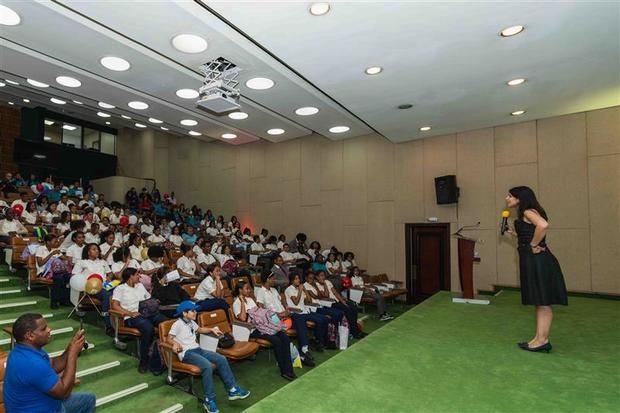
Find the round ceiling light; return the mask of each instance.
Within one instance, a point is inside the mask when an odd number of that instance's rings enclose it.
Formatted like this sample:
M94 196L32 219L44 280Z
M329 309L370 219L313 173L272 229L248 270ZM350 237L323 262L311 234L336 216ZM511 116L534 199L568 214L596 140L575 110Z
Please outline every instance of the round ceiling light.
M56 82L62 85L67 87L76 88L81 86L81 82L79 80L72 77L66 76L59 76L56 78Z
M10 105L14 105L14 103L10 101L7 103Z
M202 134L198 132L194 131L189 131L189 134L193 136L201 136Z
M110 125L112 123L108 121L105 122L106 125Z
M520 25L516 25L503 29L499 34L503 37L508 37L516 35L520 33L524 30L524 26Z
M42 88L46 88L50 86L49 85L45 83L41 82L31 79L27 79L27 83L28 83L33 86Z
M329 132L334 133L342 133L346 132L350 130L350 128L346 126L336 126L329 129Z
M73 100L73 103L80 105L83 105L83 103L79 101L75 100Z
M199 96L199 92L193 89L189 89L185 88L187 89L180 89L176 91L176 95L181 98L186 99L193 99L198 97Z
M325 2L319 2L317 3L313 3L310 7L309 12L314 16L321 16L326 14L330 11L330 7L329 3Z
M245 84L248 88L256 90L264 90L272 88L274 85L274 81L270 79L266 78L258 77L257 78L253 78L248 80Z
M522 78L516 78L518 79L513 79L507 82L506 81L507 85L511 86L515 86L520 85L524 83L525 83L526 79Z
M66 101L56 98L51 98L50 101L54 103L62 105L66 104Z
M129 62L123 58L112 56L108 56L100 59L100 63L105 67L110 70L117 71L124 71L128 70L131 66Z
M225 133L220 136L224 139L233 139L237 138L237 135L232 133Z
M154 118L150 117L152 118L150 118L147 120L151 123L158 124L160 124L164 122L158 119Z
M228 117L234 120L242 120L247 119L249 115L247 113L243 112L233 112L228 115Z
M51 141L52 139L52 138L48 136L44 136L44 141Z
M30 100L26 98L24 98L23 101L25 103L30 103Z
M133 119L129 116L125 115L121 115L122 118L130 120L131 119Z
M168 131L169 129L165 127L161 126L163 127L160 127L161 130Z
M511 113L512 116L518 116L523 114L527 112L524 110L518 110Z
M19 85L19 83L15 81L7 79L5 79L6 82L13 85Z
M175 48L181 52L194 54L203 52L208 48L208 44L206 40L199 36L191 34L181 34L176 36L172 39L172 43Z
M103 102L98 102L98 106L99 106L106 109L114 109L115 107L116 106Z
M308 116L313 115L319 112L319 109L315 107L301 107L296 110L295 113L300 116Z
M280 128L272 128L274 129L270 129L266 132L270 135L280 135L285 133L285 130Z
M139 123L135 123L135 126L139 128L146 128L147 126L143 124Z
M111 115L103 112L97 112L97 116L105 118L107 118L111 117Z
M180 121L180 124L186 126L194 126L198 124L198 122L194 120L190 119L185 119Z
M7 85L5 83L1 82L0 83L0 87L4 87Z
M133 102L129 102L128 105L129 107L138 110L144 110L148 108L149 106L148 104L140 101L131 101Z
M429 126L423 126L425 127L422 127L418 130L425 132L423 131L427 131L431 130L431 127Z
M372 66L374 67L369 67L365 69L365 73L368 75L376 75L382 72L383 70L383 68L378 66Z
M20 17L16 12L9 8L3 5L0 5L0 25L13 26L18 25L21 21Z

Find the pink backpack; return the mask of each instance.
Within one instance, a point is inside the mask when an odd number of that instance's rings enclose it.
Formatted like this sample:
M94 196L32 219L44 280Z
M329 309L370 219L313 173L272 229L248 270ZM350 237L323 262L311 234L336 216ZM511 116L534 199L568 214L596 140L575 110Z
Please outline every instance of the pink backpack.
M278 318L274 311L258 307L255 307L248 310L247 311L253 323L258 331L263 334L270 335L274 335L281 331L286 330L286 325L278 320L278 324L274 323L274 318Z

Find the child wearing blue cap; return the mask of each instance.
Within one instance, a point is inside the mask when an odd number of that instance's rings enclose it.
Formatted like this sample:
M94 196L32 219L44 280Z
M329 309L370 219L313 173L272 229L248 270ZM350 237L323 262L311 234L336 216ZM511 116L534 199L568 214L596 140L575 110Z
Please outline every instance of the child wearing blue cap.
M220 354L202 349L196 341L196 334L206 334L211 333L219 336L223 334L217 326L213 328L199 327L195 321L197 313L197 306L191 301L187 300L180 303L175 314L179 319L172 325L167 339L182 362L198 366L202 371L202 378L205 397L203 408L210 413L218 413L219 409L216 403L216 395L213 380L211 363L215 364L218 372L228 391L228 400L246 399L251 393L237 385L234 377L226 358Z

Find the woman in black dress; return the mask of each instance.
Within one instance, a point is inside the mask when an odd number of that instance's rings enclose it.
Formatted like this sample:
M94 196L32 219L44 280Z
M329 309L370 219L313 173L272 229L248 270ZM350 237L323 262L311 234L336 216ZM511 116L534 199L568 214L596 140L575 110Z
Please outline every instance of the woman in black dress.
M515 231L510 230L506 232L517 236L518 244L522 305L536 305L536 336L528 342L522 342L517 345L524 350L537 352L542 351L549 352L552 346L549 340L549 334L553 318L552 305L558 304L567 306L567 294L564 280L559 263L546 244L545 237L549 225L547 221L547 214L538 202L534 193L529 187L521 186L510 189L506 199L507 208L517 208L518 212L514 225Z

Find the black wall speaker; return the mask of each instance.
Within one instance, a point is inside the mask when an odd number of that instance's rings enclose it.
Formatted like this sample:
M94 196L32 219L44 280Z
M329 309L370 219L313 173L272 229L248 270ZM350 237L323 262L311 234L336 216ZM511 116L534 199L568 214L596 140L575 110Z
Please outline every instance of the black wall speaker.
M450 204L458 202L459 193L459 189L456 183L456 175L445 175L447 176L435 177L435 185L437 204Z

